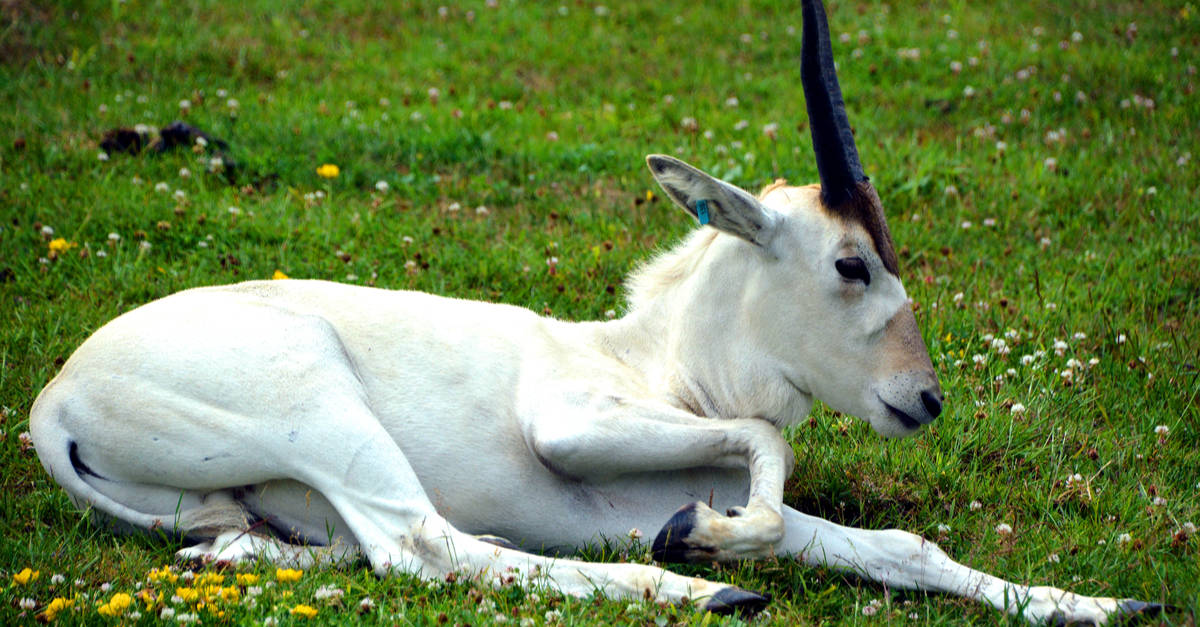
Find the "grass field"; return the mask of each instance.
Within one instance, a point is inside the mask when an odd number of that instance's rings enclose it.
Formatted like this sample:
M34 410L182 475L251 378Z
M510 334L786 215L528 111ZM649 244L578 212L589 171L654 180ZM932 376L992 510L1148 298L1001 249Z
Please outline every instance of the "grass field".
M117 537L88 525L44 472L26 441L29 409L39 390L88 334L124 311L181 289L285 274L517 304L569 320L597 319L623 308L623 278L638 262L694 227L684 214L659 199L642 159L647 152L668 152L753 191L781 176L798 183L816 181L798 76L800 9L767 2L464 3L387 6L348 1L281 10L276 2L32 2L0 2L0 577L0 624L32 624L56 598L75 599L57 621L101 623L197 618L206 623L303 622L308 607L320 622L648 624L737 622L678 608L478 588L467 581L432 585L407 577L377 581L366 568L308 572L292 583L267 566L196 576L197 597L171 602L180 571L160 572L178 546L146 538ZM1186 530L1200 518L1200 305L1200 214L1196 200L1200 108L1195 95L1200 7L1192 2L1039 1L996 8L990 3L832 2L829 11L844 92L863 162L887 207L905 281L947 397L946 412L930 429L911 439L884 442L864 424L819 408L810 423L789 433L798 461L786 501L807 512L859 527L905 529L933 539L960 561L1016 581L1056 585L1079 593L1166 602L1182 609L1167 620L1193 624L1200 605L1200 539ZM993 623L999 613L953 597L886 589L843 573L779 561L675 568L774 595L764 620L791 623ZM145 124L158 128L178 118L230 143L153 154L103 153L98 144L107 129ZM589 558L642 560L643 553L595 549ZM317 175L322 164L339 166L336 178Z

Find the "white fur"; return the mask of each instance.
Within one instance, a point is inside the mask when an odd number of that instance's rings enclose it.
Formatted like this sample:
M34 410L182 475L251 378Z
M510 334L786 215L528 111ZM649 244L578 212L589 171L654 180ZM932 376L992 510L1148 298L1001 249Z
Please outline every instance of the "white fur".
M500 579L519 577L577 595L592 593L701 603L728 585L679 576L652 566L583 563L498 548L470 534L496 534L533 550L571 549L638 528L651 537L680 505L699 501L695 537L720 561L778 553L854 570L894 586L944 590L1004 607L1003 590L1031 598L1025 615L1040 621L1055 611L1057 595L1004 582L952 562L931 544L905 533L850 530L799 513L781 504L793 452L778 430L807 416L814 396L865 419L883 436L911 434L882 403L917 412L919 385L936 384L931 369L887 370L880 363L929 363L926 354L889 356L889 321L912 316L900 279L884 271L866 233L821 211L813 188L775 187L760 201L740 191L722 196L726 233L704 227L633 277L629 314L608 323L567 323L515 307L313 281L268 281L188 290L135 309L104 326L83 344L34 403L30 428L43 465L81 507L89 507L137 529L166 528L204 541L182 555L241 560L259 554L306 564L362 552L380 575L396 568L434 578L462 568ZM692 174L673 181L673 197L682 205L725 184ZM834 260L854 254L865 259L874 277L869 286L844 280L834 269ZM1065 606L1071 619L1104 620L1103 601ZM329 545L324 555L306 555L302 543ZM74 442L79 465L68 458Z

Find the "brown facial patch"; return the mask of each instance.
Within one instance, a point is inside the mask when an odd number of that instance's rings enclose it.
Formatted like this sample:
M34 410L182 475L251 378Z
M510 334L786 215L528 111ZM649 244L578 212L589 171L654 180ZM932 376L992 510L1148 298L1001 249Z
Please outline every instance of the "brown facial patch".
M828 207L822 201L821 206L838 218L861 225L871 237L885 269L892 274L898 276L898 260L887 224L880 199L870 182L865 180L858 183L855 192L851 196L850 200L837 207Z

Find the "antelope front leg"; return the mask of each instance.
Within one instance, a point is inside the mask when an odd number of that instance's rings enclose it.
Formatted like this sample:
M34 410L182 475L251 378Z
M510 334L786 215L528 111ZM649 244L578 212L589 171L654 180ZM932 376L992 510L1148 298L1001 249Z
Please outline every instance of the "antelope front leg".
M742 468L750 474L750 493L747 505L730 509L726 517L700 502L686 505L668 521L653 543L653 553L659 561L728 561L772 555L783 536L782 499L784 482L792 468L793 452L773 424L757 419L720 420L700 418L666 405L622 401L611 408L539 413L524 426L529 448L552 473L575 478L599 478L621 474L709 467Z
M1135 616L1154 616L1165 608L1160 604L1110 598L1088 597L1047 586L1032 587L1016 584L970 568L951 559L934 543L914 534L898 530L865 530L846 527L802 513L785 506L783 512L787 531L779 553L791 555L809 564L844 569L891 587L944 592L976 600L1034 623L1080 624L1103 624L1110 620L1118 621Z
M729 508L723 516L703 502L690 503L678 510L660 531L651 547L655 559L665 562L730 561L768 557L775 554L778 544L783 538L782 498L784 482L791 471L794 460L792 449L782 438L774 426L761 420L731 421L745 424L735 426L746 431L739 436L745 437L744 459L750 474L750 492L747 506Z

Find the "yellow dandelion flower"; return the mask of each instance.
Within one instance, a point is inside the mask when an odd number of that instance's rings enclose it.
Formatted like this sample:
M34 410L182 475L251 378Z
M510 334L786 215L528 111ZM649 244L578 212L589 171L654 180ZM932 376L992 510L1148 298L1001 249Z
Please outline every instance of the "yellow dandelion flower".
M303 574L303 570L289 569L276 569L276 578L280 583L286 583L299 581Z
M137 598L141 600L148 609L154 606L157 597L152 590L145 588L136 593Z
M199 593L195 588L187 587L181 587L175 589L175 595L181 598L186 603L193 603L199 600Z
M215 573L207 572L196 577L194 585L197 587L219 585L224 583L225 577L222 575Z
M254 585L259 581L259 577L257 574L247 573L240 573L236 575L236 582L240 585Z
M51 252L55 254L61 254L78 245L77 244L60 237L61 238L56 238L50 241L48 245Z
M290 610L289 613L294 616L298 616L309 619L313 618L317 615L318 611L316 608L303 604L299 604Z
M55 597L49 604L44 611L42 615L47 621L53 621L59 613L73 606L74 599L68 599L61 597Z
M333 164L323 164L316 169L316 173L323 178L335 178L340 175L340 170L338 166Z
M117 593L106 603L100 606L97 611L102 615L107 616L119 616L125 613L132 603L132 598L129 594L123 593Z
M273 280L280 280L289 279L290 277L283 272L279 270L275 270L272 277Z
M37 580L40 574L40 571L34 571L27 567L12 576L14 583L21 585L25 585L33 581Z
M169 583L175 583L178 579L178 575L172 572L170 566L163 566L159 568L152 569L147 575L147 579L150 583L161 581L165 581Z
M221 600L232 603L236 603L240 597L240 591L238 588L231 586L221 587L217 590L217 595Z

